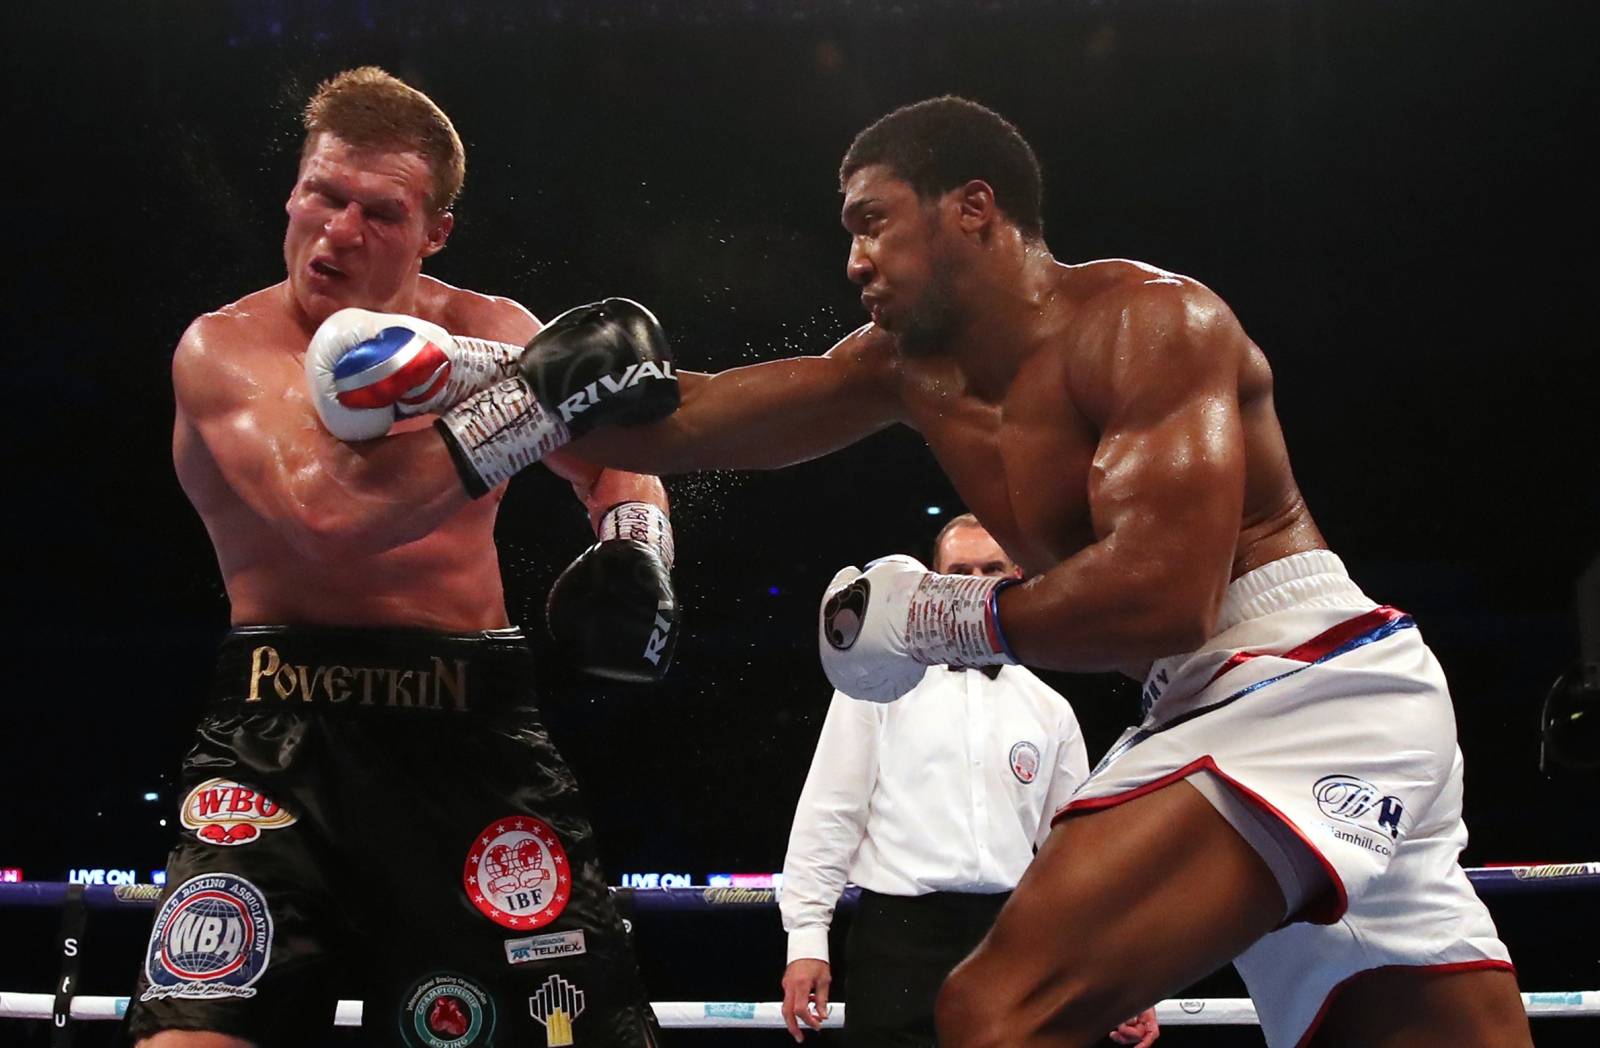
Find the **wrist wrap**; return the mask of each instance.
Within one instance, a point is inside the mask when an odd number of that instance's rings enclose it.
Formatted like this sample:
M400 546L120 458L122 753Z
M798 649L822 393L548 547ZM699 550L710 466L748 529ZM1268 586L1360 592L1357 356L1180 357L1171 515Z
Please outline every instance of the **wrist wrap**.
M908 654L919 663L965 667L1016 663L1000 630L995 598L1000 589L1016 580L930 573L919 584L909 603L906 628Z
M597 534L602 541L610 539L630 539L639 542L656 551L669 569L674 565L675 557L674 539L670 521L665 513L654 504L637 501L627 501L615 505L602 516Z
M447 445L467 492L474 498L481 497L519 471L572 440L567 426L542 407L525 380L519 377L499 382L463 401L440 417L436 425Z

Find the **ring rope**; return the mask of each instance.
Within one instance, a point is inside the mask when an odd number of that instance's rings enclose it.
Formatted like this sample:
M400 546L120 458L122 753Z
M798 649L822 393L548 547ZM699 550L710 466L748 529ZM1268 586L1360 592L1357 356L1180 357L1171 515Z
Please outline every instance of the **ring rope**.
M1465 871L1479 897L1496 897L1522 893L1600 890L1600 862L1569 863L1472 868ZM776 888L693 887L685 888L612 888L616 901L637 913L767 909L776 906ZM90 908L155 908L163 889L151 884L85 886L84 901ZM0 883L0 906L49 907L64 905L70 886L67 882L37 882ZM856 904L860 889L850 885L840 898L840 908L849 909Z
M692 888L611 889L620 905L635 912L763 910L777 906L775 888L696 887ZM1468 878L1481 897L1540 891L1589 891L1600 889L1600 861L1467 869ZM154 909L164 889L150 884L75 886L62 882L0 883L0 906L55 907L64 905L75 887L81 890L83 903L95 909ZM652 1005L664 1028L783 1028L779 1002L658 1002ZM1155 1009L1163 1025L1257 1025L1256 1009L1248 998L1185 998L1159 1002ZM1600 1017L1600 990L1526 992L1521 996L1530 1017ZM0 1019L51 1019L55 997L50 994L0 991ZM128 997L78 995L70 999L71 1018L87 1021L118 1021L127 1010ZM339 1001L334 1025L360 1026L362 1001ZM845 1004L832 1005L824 1028L842 1027ZM841 897L840 908L854 907L860 891L852 886Z
M785 1026L779 1002L654 1002L652 1006L662 1028L746 1028L779 1029ZM1187 998L1162 1001L1156 1005L1157 1019L1163 1025L1258 1025L1257 1013L1249 998ZM1600 990L1522 993L1526 1014L1538 1018L1600 1017ZM0 992L0 1019L50 1019L53 1000L51 994ZM97 996L76 996L71 1003L71 1018L82 1021L113 1021L121 1019L129 1004L129 997ZM363 1002L342 1000L337 1005L334 1026L354 1027L362 1024ZM842 1028L846 1004L832 1003L823 1028Z

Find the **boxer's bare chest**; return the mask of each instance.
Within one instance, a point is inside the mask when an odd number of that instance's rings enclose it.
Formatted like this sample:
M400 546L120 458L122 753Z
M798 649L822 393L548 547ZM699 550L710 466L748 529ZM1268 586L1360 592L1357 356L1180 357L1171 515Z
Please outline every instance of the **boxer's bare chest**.
M1025 365L1001 400L991 402L950 389L948 384L913 385L905 401L913 420L965 503L1026 572L1042 573L1094 540L1087 493L1089 473L1098 434L1074 405L1061 368L1047 358Z
M202 509L223 562L254 562L268 554L278 576L303 579L309 576L294 569L305 568L335 587L349 579L359 579L363 588L389 576L402 580L442 572L454 573L469 565L496 563L492 538L498 498L475 501L427 535L404 546L352 562L304 564L293 543L286 541L274 521L262 518L219 472L213 479L218 490ZM241 326L238 339L228 349L255 390L250 422L261 430L269 446L263 451L304 468L317 458L313 448L326 441L304 385L304 334L287 319L265 315L253 324ZM337 485L306 485L291 495L299 500L310 490L331 501L355 497ZM432 419L418 418L399 421L391 431L392 435L428 428ZM309 505L307 511L338 511L343 505ZM284 473L285 482L294 480L292 471Z

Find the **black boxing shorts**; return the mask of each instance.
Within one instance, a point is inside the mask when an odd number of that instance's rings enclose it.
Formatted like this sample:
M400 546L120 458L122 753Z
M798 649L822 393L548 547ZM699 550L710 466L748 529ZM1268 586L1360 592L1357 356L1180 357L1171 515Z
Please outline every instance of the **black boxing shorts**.
M656 1042L655 1026L623 922L611 903L577 785L541 724L534 700L532 655L515 629L456 636L422 631L255 627L233 630L222 644L211 702L183 765L182 837L168 859L166 884L125 1022L131 1041L168 1029L216 1031L269 1047L329 1042L338 999L363 1000L361 1044L432 1048L519 1045L649 1046Z

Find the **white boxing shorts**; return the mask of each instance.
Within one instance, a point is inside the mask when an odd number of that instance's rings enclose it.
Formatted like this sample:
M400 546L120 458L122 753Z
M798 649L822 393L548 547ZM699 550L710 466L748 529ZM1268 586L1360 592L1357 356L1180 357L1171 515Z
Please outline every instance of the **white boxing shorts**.
M1284 924L1235 959L1271 1046L1306 1044L1340 985L1362 972L1387 966L1512 969L1488 912L1457 862L1468 836L1462 818L1462 768L1451 701L1443 673L1408 614L1372 602L1354 585L1337 556L1322 550L1291 555L1243 575L1228 587L1213 638L1198 650L1154 662L1144 685L1144 721L1124 734L1056 818L1112 806L1188 778L1260 853L1278 879L1290 908Z

